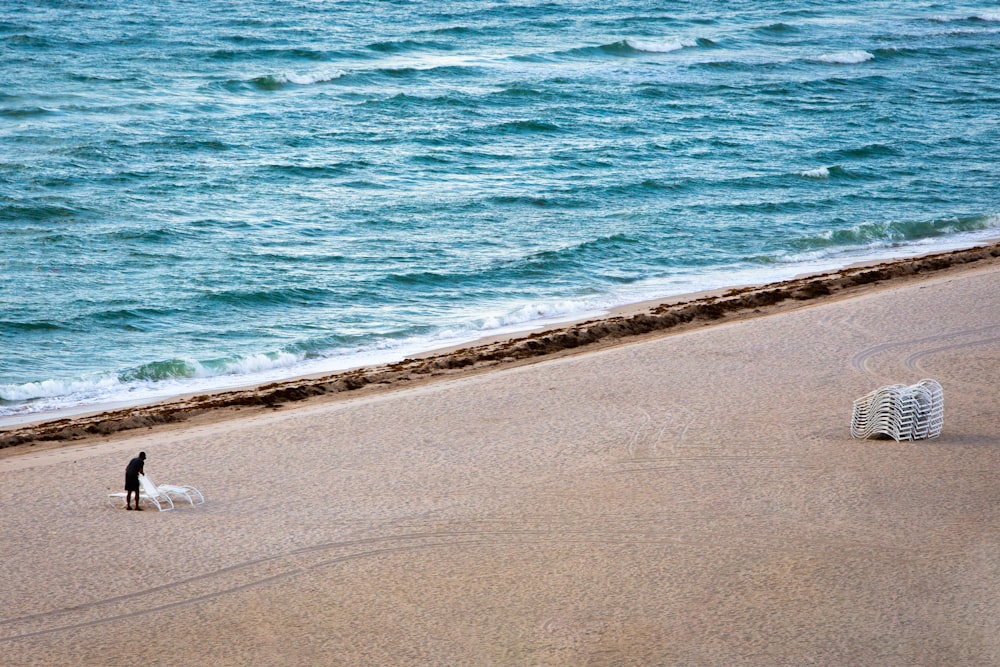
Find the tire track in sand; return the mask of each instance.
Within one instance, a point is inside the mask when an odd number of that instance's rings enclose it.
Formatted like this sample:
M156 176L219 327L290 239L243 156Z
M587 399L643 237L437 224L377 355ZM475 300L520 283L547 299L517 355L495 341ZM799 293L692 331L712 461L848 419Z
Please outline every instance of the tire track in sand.
M0 637L0 643L28 639L56 632L77 630L172 610L284 580L318 569L356 560L419 550L478 546L500 543L548 544L563 543L607 543L618 544L636 541L650 541L649 534L641 531L596 531L592 529L527 529L430 531L403 535L393 535L327 543L305 547L283 554L253 560L156 587L55 610L0 620L0 632L9 627L7 633ZM678 540L663 536L652 540L658 543L679 544ZM347 550L344 554L329 556L339 550ZM160 599L150 603L151 597Z
M712 549L727 543L717 530L710 529L704 534L680 536L671 528L652 529L648 526L628 528L575 527L564 525L535 528L482 528L437 530L364 538L313 545L286 553L253 560L163 585L60 609L0 620L0 643L31 639L59 632L67 632L123 621L133 621L138 617L179 610L203 602L272 584L321 569L363 559L418 551L500 545L639 545ZM791 545L784 540L761 535L759 540L741 547L800 553L803 549L823 552L830 548L821 534ZM893 548L887 545L848 544L859 550ZM512 518L503 522L516 525L522 519ZM909 550L897 547L898 554L904 557ZM706 517L717 521L726 517Z
M869 375L877 375L872 366L873 360L877 357L900 349L916 347L921 348L903 358L904 365L911 370L919 370L919 361L931 355L947 351L992 343L1000 339L995 333L1000 331L1000 325L992 325L976 329L966 329L922 338L886 343L870 347L854 355L851 361L852 368ZM937 343L945 343L942 345L933 345Z

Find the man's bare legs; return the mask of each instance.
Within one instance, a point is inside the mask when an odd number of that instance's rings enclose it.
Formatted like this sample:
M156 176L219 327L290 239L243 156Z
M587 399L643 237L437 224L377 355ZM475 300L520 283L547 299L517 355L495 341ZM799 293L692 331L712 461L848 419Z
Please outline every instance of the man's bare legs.
M133 492L135 495L135 511L143 511L139 504L140 497L138 491L132 491L130 490L126 492L126 503L127 501L126 509L131 510L131 499Z

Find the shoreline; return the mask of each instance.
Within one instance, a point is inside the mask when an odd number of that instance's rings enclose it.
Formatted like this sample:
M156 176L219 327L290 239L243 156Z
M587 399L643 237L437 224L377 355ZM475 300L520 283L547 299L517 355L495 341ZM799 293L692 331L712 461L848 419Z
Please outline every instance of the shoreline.
M171 424L98 436L67 445L55 440L1 449L4 581L0 652L9 665L109 665L136 659L135 623L155 630L141 648L143 662L224 665L406 664L549 665L1000 664L1000 503L1000 442L996 427L1000 362L1000 257L988 250L983 258L935 258L926 266L867 268L825 279L699 298L697 304L660 305L575 328L579 336L654 324L671 313L684 323L497 365L463 366L452 372L327 394L276 411L262 405L206 411ZM849 426L853 399L878 386L935 378L946 390L946 421L940 437L916 441L853 438ZM121 490L123 465L139 450L148 452L147 471L157 483L190 484L203 492L205 504L163 512L121 512L106 495ZM569 333L554 330L522 342L557 345ZM740 300L776 303L735 311Z
M239 388L188 394L152 403L91 411L60 418L40 418L35 421L0 428L0 459L38 449L38 445L59 446L142 429L161 428L188 422L231 418L246 415L248 410L273 411L291 404L323 399L339 400L365 392L393 390L422 383L625 344L653 335L670 335L693 327L765 316L853 295L865 290L881 289L947 272L1000 265L1000 241L967 248L890 260L859 263L839 269L761 285L720 289L637 303L612 309L607 316L543 326L529 334L487 336L467 345L440 348L396 362L301 377Z

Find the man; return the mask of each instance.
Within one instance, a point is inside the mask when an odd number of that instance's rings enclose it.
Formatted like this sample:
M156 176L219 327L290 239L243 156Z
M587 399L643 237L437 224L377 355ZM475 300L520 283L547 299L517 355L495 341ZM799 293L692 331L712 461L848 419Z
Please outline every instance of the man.
M144 462L146 458L145 452L140 452L137 457L131 459L128 464L125 473L126 509L131 511L131 498L134 491L135 497L135 510L140 511L142 510L139 503L140 486L139 475L144 474Z

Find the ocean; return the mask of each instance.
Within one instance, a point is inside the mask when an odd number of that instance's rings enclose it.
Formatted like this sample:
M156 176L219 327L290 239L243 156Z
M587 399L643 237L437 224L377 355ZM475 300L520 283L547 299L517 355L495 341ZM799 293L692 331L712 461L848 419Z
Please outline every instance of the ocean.
M631 1L173 0L3 0L0 20L0 425L176 395L391 361L438 347L604 312L614 306L705 289L777 280L860 261L963 247L1000 236L1000 6L993 2Z

